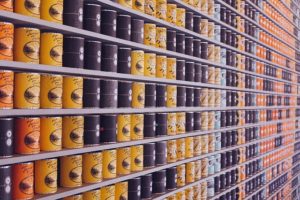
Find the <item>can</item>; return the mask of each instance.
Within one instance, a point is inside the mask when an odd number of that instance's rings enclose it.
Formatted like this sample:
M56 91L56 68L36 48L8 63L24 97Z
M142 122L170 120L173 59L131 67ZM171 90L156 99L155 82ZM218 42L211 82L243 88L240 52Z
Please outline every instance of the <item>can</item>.
M175 195L171 195L167 197L167 200L177 200L177 194L173 194Z
M215 179L212 178L208 179L207 184L207 196L209 197L213 197L215 195L214 188L214 180Z
M63 77L60 75L41 75L40 86L41 87L40 94L40 104L41 108L62 108L62 104L63 86Z
M186 164L186 183L193 183L195 180L195 162L190 162Z
M196 199L201 199L201 184L200 183L198 184L193 186L193 191L194 195L193 198Z
M117 115L113 114L104 114L100 116L100 143L115 143L117 140Z
M144 43L145 45L154 46L155 48L156 44L156 25L154 24L149 23L145 23L144 26Z
M0 143L1 151L0 155L1 157L5 157L12 156L14 152L13 146L14 134L14 119L12 118L0 118L0 124L1 128L0 133Z
M31 73L16 73L15 76L15 80L14 85L15 83L14 94L14 107L17 108L39 108L40 106L40 76L39 74Z
M83 98L83 78L81 77L73 77L69 76L71 77L64 77L63 80L63 108L82 108Z
M166 42L167 44L167 29L163 27L156 27L156 47L164 49L166 49L167 45Z
M144 56L144 74L145 76L154 77L156 76L156 54L152 53L145 53Z
M167 50L174 51L176 51L177 47L177 44L176 31L171 30L167 30Z
M167 135L176 135L177 130L176 127L176 113L168 113L167 116Z
M119 114L118 117L117 121L118 119L117 126L118 126L117 131L117 141L120 142L130 141L131 129L131 115L127 114Z
M214 111L210 111L209 113L208 111L208 130L213 130L214 129L215 119L215 112Z
M156 126L155 124L156 128L156 136L166 136L167 134L167 113L156 113Z
M40 118L17 118L14 120L15 124L15 130L14 128L15 134L14 133L15 139L15 153L22 154L32 154L39 153L40 151L40 146L39 142L40 138Z
M102 152L103 160L102 165L103 167L102 171L103 177L104 179L108 179L115 178L116 176L116 166L117 162L116 161L117 157L116 154L116 150L106 150Z
M195 175L195 179L196 181L201 179L202 173L201 160L197 160L196 162L195 160L195 169L194 173Z
M144 135L144 115L142 114L132 114L131 117L131 132L130 130L131 136L131 140L139 140L143 139Z
M101 199L108 200L114 200L115 198L116 190L115 185L109 185L111 186L107 186L100 189L101 193Z
M132 0L118 0L118 3L124 6L124 7L131 8L132 8L132 2L133 4Z
M34 179L35 183L35 193L40 194L46 194L55 193L57 190L57 159L47 159L45 160L39 160L35 161L34 169L35 171L34 175L35 175Z
M201 19L200 22L200 34L206 36L208 36L208 19ZM200 0L202 1L204 0Z
M14 37L14 26L12 23L4 22L0 22L0 42L1 46L0 53L0 59L3 60L12 61L13 59L13 55ZM1 7L2 2L1 4L0 2L0 10L2 10Z
M185 28L186 16L186 10L183 8L176 8L176 24L177 26Z
M83 141L84 123L84 117L82 116L64 116L62 121L63 125L62 134L62 144L63 148L72 148L70 149L77 148L82 148L84 143Z
M135 82L133 82L132 85L132 108L144 108L145 102L145 83Z
M176 167L177 175L177 187L180 187L185 186L186 179L186 175L185 175L186 173L185 164L181 164L183 165L179 165Z
M78 195L67 196L69 197L64 197L63 200L82 200L83 199L83 195L81 194L76 194Z
M20 27L22 28L17 28L15 29L14 42L14 53L13 51L14 56L14 60L17 61L30 63L39 64L39 60L40 40L40 30L32 28L28 28Z
M164 20L168 19L167 18L167 0L156 0L156 18Z
M205 181L201 183L201 199L207 199L207 182Z
M131 24L132 28L131 35L131 41L139 43L141 43L141 45L144 41L144 20L136 19L132 19Z
M145 107L155 107L156 105L156 84L146 83L145 86Z
M169 79L176 80L176 58L169 58L168 56L167 61L167 73L166 78Z
M13 12L13 0L6 0L0 3L0 10L3 10Z
M207 131L208 129L208 112L201 112L201 131Z
M208 159L208 175L213 175L215 172L214 165L215 161L215 157L213 156L209 156Z
M84 43L84 38L80 37L70 36L64 36L63 41L63 66L67 67L78 68L83 68L84 66L84 47L85 41Z
M13 176L12 185L13 190L12 191L12 195L13 199L32 199L34 196L34 165L31 161L27 163L22 163L14 164L12 167L12 174L16 175L18 176Z
M77 187L82 185L82 156L80 155L70 155L72 156L68 156L60 157L60 185L63 187Z
M78 28L82 29L83 27L83 1L81 0L64 0L63 20L63 24Z
M158 55L156 57L156 77L159 78L166 78L167 76L167 58L166 56Z
M117 149L117 173L118 175L122 175L129 174L130 173L131 165L131 152L130 147L124 147L126 148L121 148Z
M213 89L208 89L208 106L210 107L214 107L215 105L215 90Z
M139 145L135 146L131 146L131 172L142 171L143 169L143 145Z
M152 195L152 174L148 174L141 177L141 198L144 199L150 199Z
M156 127L155 128L156 122L155 122L156 120L155 119L156 115L152 113L145 113L144 116L144 138L151 138L155 137Z
M168 2L167 7L167 22L174 24L176 24L177 18L176 20L177 15L176 11L177 9L177 5L175 4L169 4Z
M193 187L188 187L190 188L185 189L185 199L188 200L193 200L194 194Z
M82 178L84 183L96 183L102 181L102 153L100 152L97 152L93 153L89 153L83 154L82 158L83 160L83 165Z
M119 47L118 52L118 59L117 72L119 73L130 74L131 72L131 48L121 47Z
M161 194L166 192L166 170L159 170L161 171L157 171L152 174L153 186L152 185L153 193L154 194Z
M125 40L129 40L130 42L131 36L131 16L129 15L118 14L117 19L117 31L116 35L117 37ZM131 1L128 2L131 3Z
M215 135L213 134L208 134L208 152L211 153L215 151Z
M2 196L1 197L5 199L12 199L12 167L10 166L1 166L0 169L0 176L1 180L0 185L1 183L0 190L2 192L0 192Z
M101 93L100 99L101 97L100 106L102 108L115 108L117 107L118 99L117 95L118 93L118 82L115 80L101 80L100 83L100 95Z
M177 147L176 145L177 153L176 151L177 155L177 160L181 160L185 159L185 153L186 155L185 150L185 139L183 138L179 139L176 140Z
M99 108L100 106L100 80L98 79L91 79L85 78L83 81L83 107L86 108Z
M167 141L167 161L168 163L172 163L177 161L177 144L176 140L171 140Z
M145 11L145 0L133 0L132 3L132 7L133 9L144 13Z
M144 76L144 51L138 50L135 50L131 51L131 74L135 75L139 75Z
M26 0L17 0L19 1L15 1L14 10L14 12L24 15L25 15L33 17L40 18L40 0L36 0L30 1L29 2Z
M9 109L13 108L13 104L14 82L14 72L10 71L0 71L0 109Z
M208 136L206 133L205 135L201 135L201 154L207 154L208 152Z
M177 134L182 134L186 132L185 128L186 120L186 116L185 112L180 112L176 113L176 120Z
M50 65L55 66L62 66L63 48L63 35L59 33L55 33L47 32L41 34L40 54L40 64Z
M62 149L62 118L60 117L41 117L40 120L40 147L41 151L57 151Z
M63 16L63 0L41 0L40 9L40 17L41 19L62 24Z
M186 158L190 158L194 156L194 146L193 137L186 137L185 140L185 156Z
M185 191L180 191L182 192L177 192L176 195L176 200L186 200L185 195Z
M96 189L98 190L94 190L88 191L83 193L82 196L83 200L99 200L101 196L101 192L100 189Z
M200 103L201 107L208 107L208 98L209 100L208 95L208 91L210 91L206 88L202 88L200 94Z
M100 141L100 116L98 115L88 115L84 116L84 144L87 145L99 145Z
M221 90L215 89L215 104L214 102L215 107L220 107L221 105Z
M116 37L117 23L117 12L115 10L105 9L101 9L101 25L100 30L101 28L101 33L107 35L114 37Z
M193 142L194 146L193 144L194 147L193 152L194 152L194 156L198 156L201 155L201 136L197 136L193 137Z
M177 87L174 85L167 85L167 107L176 107L177 101Z
M115 199L128 199L128 182L118 182L120 183L116 183L115 186Z
M136 178L135 178L128 180L128 199L137 200L139 200L141 195L141 179L142 178L138 177Z
M156 158L156 150L155 143L146 143L148 144L144 144L143 149L144 147L143 156L144 160L143 161L143 167L146 168L150 168L155 166ZM161 162L161 157L162 156L158 155L157 163L159 163L160 160ZM165 150L164 149L163 154L165 154ZM165 158L166 157L162 158L165 159Z

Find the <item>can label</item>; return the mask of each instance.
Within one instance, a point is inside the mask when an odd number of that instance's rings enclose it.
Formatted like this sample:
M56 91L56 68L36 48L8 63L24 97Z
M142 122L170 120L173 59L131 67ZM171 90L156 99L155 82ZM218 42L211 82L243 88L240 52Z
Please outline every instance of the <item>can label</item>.
M128 199L128 182L118 182L120 183L116 183L115 186L115 195L116 193L115 199L119 199L120 200L125 199L123 200Z
M103 156L103 163L102 161L103 169L103 178L106 179L115 178L116 176L116 158L116 150L106 150L102 152Z
M196 162L195 160L195 179L196 181L201 179L202 170L201 165L201 160L197 160Z
M194 155L197 156L201 155L201 136L196 136L193 138L194 148Z
M207 183L207 189L208 187L207 192L207 196L209 197L213 197L214 195L214 179L212 178L208 180Z
M177 14L176 11L177 5L175 4L167 4L167 22L174 24L176 24L177 19L176 21Z
M156 30L156 47L164 49L166 49L167 33L167 32L166 28L162 27L157 27Z
M214 111L210 111L209 113L208 111L208 130L213 130L214 129L215 119L215 112Z
M203 131L207 131L208 129L208 112L201 112L201 130ZM202 145L202 140L201 143Z
M115 185L110 185L112 186L107 186L100 189L101 191L101 199L108 200L115 200Z
M11 61L13 60L13 54L14 36L14 25L10 23L6 22L0 22L0 46L1 44L0 53L0 60L4 60ZM1 2L0 4L0 11L1 9Z
M64 77L63 80L63 108L82 108L83 96L83 78L81 77Z
M188 137L186 138L185 139L185 156L186 158L190 158L193 157L194 153L193 149L194 151L194 148L193 137Z
M131 115L123 114L119 114L117 120L118 120L117 125L117 138L118 142L130 141L131 129Z
M208 135L201 135L201 153L203 154L207 154L208 152Z
M63 127L62 138L63 136L62 142L62 146L65 148L81 148L83 147L83 143L84 123L84 117L82 116L67 116L63 117Z
M208 106L210 107L214 107L215 105L215 90L213 89L208 89Z
M177 152L177 160L183 160L185 157L185 140L183 137L182 139L178 139L176 140L177 148L176 146Z
M180 191L182 192L177 192L176 195L176 200L186 200L185 195L185 191Z
M215 173L214 168L214 164L215 162L214 158L215 160L214 156L210 156L208 159L208 175L211 175Z
M195 180L195 162L190 162L186 164L186 182L189 183L193 183Z
M213 16L214 14L214 1L213 0L209 0L207 6L208 4L207 10L208 8L208 14L209 16Z
M41 160L35 161L35 167L34 165L35 175L34 179L35 181L35 193L42 194L46 194L55 193L57 190L57 159L49 159L45 160Z
M83 182L86 183L94 183L102 181L102 153L100 152L96 152L98 153L93 153L83 154L83 167L84 165L83 172Z
M185 20L186 16L186 10L183 8L176 8L176 25L180 27L184 27L183 28L185 27L186 18Z
M156 46L156 25L154 24L146 23L144 26L144 44L147 45L152 46Z
M177 144L176 140L171 140L167 141L167 162L169 163L176 162L177 160Z
M221 156L222 155L218 154L216 155L215 156L214 168L215 172L216 173L221 171Z
M41 108L62 108L62 104L63 86L63 80L62 76L58 75L41 75L41 89L40 94Z
M18 176L13 176L12 186L13 190L12 191L12 195L13 199L32 199L34 196L34 164L30 162L31 163L24 163L16 164L12 166L12 174L16 175Z
M210 38L214 38L214 23L212 22L208 22L208 37Z
M60 160L60 185L63 187L77 187L82 185L82 156L80 155L77 155L73 156L69 156L61 157Z
M177 187L181 187L185 185L186 179L185 173L186 174L185 168L185 164L181 164L183 165L180 165L176 167L177 175Z
M41 15L40 17L45 20L62 24L63 14L63 0L49 0L45 1L42 1L40 11L41 11Z
M208 83L213 84L215 84L215 68L211 66L209 67L208 68Z
M215 107L220 107L221 105L221 90L215 90Z
M0 109L4 109L13 108L13 101L14 83L14 73L10 71L0 71Z
M207 199L207 182L205 181L206 182L202 182L201 185L201 199Z
M144 108L145 102L145 83L137 82L133 82L132 85L132 108Z
M208 36L208 19L201 19L200 24L200 34L203 35ZM200 1L205 1L206 3L206 0L202 0Z
M41 126L40 132L41 130L40 139L40 147L42 151L56 151L61 150L62 146L62 118L60 117L43 117L40 119L41 123L40 128Z
M14 100L14 104L15 108L39 108L40 106L40 75L38 74L20 73L16 73L15 76L15 85Z
M7 0L0 2L0 10L3 10L13 12L13 0Z
M156 77L159 78L166 78L167 76L167 57L165 56L156 56Z
M145 53L144 56L144 63L145 61L144 66L145 71L144 74L145 76L154 77L156 76L156 54L152 53Z
M185 130L186 116L184 112L178 112L180 113L176 113L176 120L177 134L182 134L186 132Z
M135 75L139 75L143 76L144 74L144 51L138 50L133 50L135 51L131 51L131 74Z
M130 172L131 165L130 167L131 161L131 152L130 147L125 147L127 148L121 148L117 149L117 174L123 175L131 173Z
M131 149L131 170L132 172L141 171L143 170L143 145L140 145L136 146L132 146Z
M166 78L169 79L175 80L176 78L176 58L167 58L167 73Z
M177 103L177 87L173 85L167 85L167 107L176 107Z
M208 89L206 88L202 88L200 94L200 103L201 107L208 107Z
M42 33L41 36L41 41L40 60L40 64L43 64L57 66L62 66L63 45L63 35L59 33Z
M145 1L143 0L133 0L132 3L132 7L133 9L138 11L143 12L145 11L144 6L145 8Z
M18 0L20 1L16 1L14 7L14 12L25 15L33 17L40 18L40 0L33 0L29 1L25 0Z
M210 153L215 151L215 135L213 134L209 134L208 137L208 152Z
M222 133L218 132L216 133L215 134L215 150L217 151L221 150L221 134Z
M145 0L145 4L144 9L145 9L145 13L149 15L154 16L156 15L156 0Z
M168 113L167 116L167 134L170 135L176 135L176 115L177 117L176 113Z
M38 118L19 118L15 119L15 152L19 154L31 154L38 153L40 150L40 146L39 142L40 136L40 119Z
M100 197L101 193L99 189L98 190L94 190L86 192L84 192L82 198L83 196L83 200L99 200L101 196Z
M156 3L156 18L164 20L168 19L167 18L167 1L165 0L157 0Z
M131 140L139 140L143 139L144 125L144 115L142 114L132 114L131 117L131 132L130 130L131 136Z

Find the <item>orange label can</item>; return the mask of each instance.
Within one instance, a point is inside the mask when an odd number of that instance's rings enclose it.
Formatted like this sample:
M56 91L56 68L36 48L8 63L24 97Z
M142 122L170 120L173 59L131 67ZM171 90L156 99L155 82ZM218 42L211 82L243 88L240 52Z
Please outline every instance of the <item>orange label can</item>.
M40 136L40 118L18 118L16 119L15 120L15 152L19 154L32 154L39 153L40 151L40 146L39 142Z
M0 46L1 44L0 53L0 60L4 60L11 61L13 60L13 54L14 36L14 26L12 23L4 22L0 22ZM0 11L1 9L1 2L0 4Z
M168 113L167 118L167 134L170 135L176 135L177 130L176 129L176 113Z
M183 165L179 165L176 167L177 175L177 187L181 187L185 185L186 177L185 173L186 174L185 164L181 164Z
M108 186L101 188L101 199L108 200L115 200L115 185L110 185L112 186Z
M43 117L39 120L41 121L40 129L41 134L40 135L40 149L43 151L57 151L62 149L62 118L60 117Z
M167 16L167 0L156 0L156 18L164 20L166 20Z
M83 182L86 183L94 183L102 181L102 153L100 152L94 152L96 153L91 153L83 154Z
M167 107L176 107L177 103L177 87L174 85L167 85Z
M167 22L174 24L176 24L177 20L176 18L177 16L176 12L177 8L177 5L175 4L167 4Z
M41 160L35 161L35 168L34 166L35 174L35 178L34 176L35 184L35 193L40 194L46 194L55 193L57 190L57 159L47 159L45 160Z
M60 157L60 185L63 187L69 187L69 188L81 186L82 184L82 156L80 155L74 155L70 156Z
M117 174L122 175L128 174L130 173L131 163L131 151L130 147L124 147L126 148L121 148L117 149Z
M144 51L138 50L134 50L132 51L131 52L131 74L135 75L139 75L143 76L144 74Z
M195 136L193 139L194 146L194 150L192 151L194 151L194 155L197 156L201 155L201 136Z
M83 78L81 77L64 77L63 80L63 108L82 108L83 98Z
M163 27L157 27L156 30L156 47L164 49L166 49L167 32L167 29Z
M144 26L144 43L145 45L154 46L155 48L156 44L156 24L149 23L145 23Z
M176 11L176 25L180 27L183 27L184 29L185 25L185 20L186 22L185 18L186 14L186 10L183 8L177 8Z
M0 71L0 109L9 109L13 108L13 101L14 83L14 73L11 71Z
M133 82L132 85L132 108L144 108L145 102L145 83L137 82Z
M63 86L63 77L60 75L41 75L41 83L40 100L41 108L62 108L62 104Z
M156 54L152 53L145 53L144 56L144 63L145 61L144 65L145 69L144 70L144 75L147 76L151 77L155 77L156 73Z
M82 148L83 146L83 142L84 122L84 117L82 116L66 116L64 117L63 118L62 141L62 146L65 148Z
M101 193L99 189L95 190L94 190L86 192L83 193L83 200L98 200L102 199L99 197L101 197Z
M195 180L195 162L190 162L186 164L186 182L189 183L193 183Z
M62 24L63 18L63 0L41 0L40 17L45 20Z
M118 142L121 142L130 141L131 129L131 115L123 114L119 114L117 120L118 120L117 127L117 138Z
M132 114L131 117L131 140L140 140L144 138L144 115L142 114Z
M145 13L149 15L154 16L156 15L156 0L145 0L145 5L144 10L145 8Z
M0 10L3 10L13 12L13 2L15 1L11 0L3 0L5 1L1 1L0 4Z
M33 17L40 18L40 0L29 0L31 1L25 0L16 0L15 3L14 8L14 12L24 15L30 16Z
M116 183L115 186L115 195L116 193L115 199L123 200L128 199L128 182L118 182L120 183Z
M175 80L176 78L176 58L167 58L167 77L165 78Z
M12 182L12 195L13 199L32 199L34 196L34 164L31 162L27 163L21 163L13 165L12 170L12 174L14 174Z
M106 150L104 151L103 152L103 164L102 162L103 168L103 178L108 179L117 177L116 176L116 161L117 157L116 154L116 150Z
M41 39L40 60L40 64L50 65L55 66L62 66L63 46L63 35L59 33L53 33L47 32L41 34Z
M167 57L165 56L158 55L160 56L156 56L156 77L159 78L166 78L167 76Z
M176 142L177 148L176 146L177 152L176 150L177 156L177 160L183 160L185 157L185 139L183 138L179 139L177 139Z
M194 151L194 146L193 137L186 137L185 140L185 151L186 155L185 153L186 158L190 158L193 157Z
M131 149L131 170L132 172L141 171L143 170L143 145L139 145L135 146L132 146Z
M177 160L177 144L176 140L171 140L167 141L167 162L169 163L176 162Z
M124 6L124 7L131 8L132 8L132 0L118 0L118 3Z
M185 112L178 112L180 113L176 113L176 120L177 134L182 134L186 132L185 130L186 116Z

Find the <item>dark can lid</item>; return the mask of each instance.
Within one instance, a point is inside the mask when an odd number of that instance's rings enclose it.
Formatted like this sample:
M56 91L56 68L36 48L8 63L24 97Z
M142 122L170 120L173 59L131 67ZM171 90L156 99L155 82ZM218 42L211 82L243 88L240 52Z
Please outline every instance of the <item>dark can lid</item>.
M84 18L97 20L101 21L100 20L101 14L100 16L101 10L101 6L97 4L87 3L85 4L84 5Z
M131 179L128 180L128 189L129 193L131 191L139 191L141 187L141 178L139 177Z
M156 118L155 114L151 113L145 113L144 116L144 137L146 138L150 138L155 137L155 116Z
M83 92L86 93L100 93L100 81L99 79L95 79L85 78L83 82Z

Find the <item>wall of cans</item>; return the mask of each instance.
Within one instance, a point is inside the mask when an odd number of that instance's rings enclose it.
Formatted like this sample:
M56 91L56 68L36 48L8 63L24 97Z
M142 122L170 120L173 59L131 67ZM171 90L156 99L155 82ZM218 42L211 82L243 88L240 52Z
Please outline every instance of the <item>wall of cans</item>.
M0 199L52 199L77 200L122 199L137 200L141 199L174 200L232 200L253 199L288 200L297 199L298 194L299 154L299 139L300 97L298 97L300 80L299 25L300 8L297 3L290 0L114 0L7 0L0 3Z

